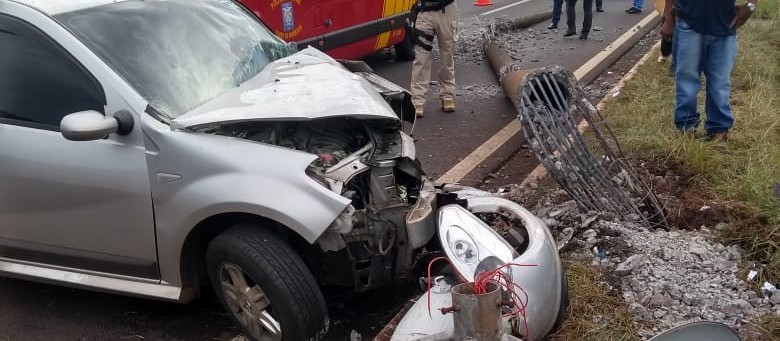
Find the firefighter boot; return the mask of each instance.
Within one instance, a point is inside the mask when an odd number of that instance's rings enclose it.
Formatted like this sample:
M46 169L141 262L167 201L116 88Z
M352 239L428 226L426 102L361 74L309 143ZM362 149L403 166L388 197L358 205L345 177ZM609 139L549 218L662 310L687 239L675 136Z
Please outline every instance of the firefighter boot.
M454 112L455 110L455 105L454 100L450 98L445 98L447 99L442 99L442 110L445 112Z

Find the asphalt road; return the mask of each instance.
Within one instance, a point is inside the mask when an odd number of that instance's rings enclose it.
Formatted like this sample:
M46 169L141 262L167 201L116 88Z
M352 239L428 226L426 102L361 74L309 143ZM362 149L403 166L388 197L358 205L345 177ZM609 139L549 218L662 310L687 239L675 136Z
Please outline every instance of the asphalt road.
M188 305L179 305L0 278L0 341L39 340L231 340L238 332L211 295ZM417 140L418 156L433 179L441 175L515 118L514 109L502 95L487 98L471 94L466 88L470 86L494 86L498 84L486 63L458 61L456 65L456 79L463 95L456 97L457 113L447 114L439 111L437 95L430 93L425 117L417 122L413 133ZM529 68L553 64L562 65L573 70L579 67L641 19L644 15L627 15L623 11L630 6L630 0L605 0L605 13L594 13L594 25L602 30L592 32L590 41L565 38L549 42L550 48L530 51L520 64ZM384 292L333 300L332 315L335 324L329 340L348 340L348 331L354 328L367 335L381 326L370 324L391 315L396 303L409 292L390 290ZM537 165L533 157L516 157L523 142L521 136L515 136L506 144L462 180L463 184L482 185L487 175L507 165L508 160L514 160L501 173L509 175L502 183L519 183L527 172ZM551 0L532 0L528 1L494 0L494 6L473 7L470 0L458 0L462 20L472 19L476 16L483 20L501 16L511 18L551 9ZM381 75L405 87L409 87L411 62L395 62L389 54L367 57L368 62ZM546 22L531 28L538 31L546 30Z
M437 94L429 92L425 109L426 116L418 121L413 132L417 143L418 155L430 177L435 179L444 173L515 118L515 112L511 104L502 94L490 99L470 94L466 91L461 91L464 95L456 97L457 112L450 114L441 112ZM556 64L574 71L642 19L645 15L628 15L623 11L631 6L631 0L605 0L603 13L594 13L593 26L600 31L592 30L589 41L581 41L575 37L563 38L562 34L565 30L565 14L559 26L560 38L546 49L529 51L519 65L526 68L532 68ZM511 1L507 0L494 0L494 6L481 7L473 6L471 0L457 0L462 20L468 20L476 16L481 20L496 18L515 18L551 10L552 0ZM498 84L486 61L480 62L470 62L456 61L456 80L459 89L471 86L489 86ZM500 167L510 156L518 151L523 143L522 136L516 136L461 181L465 185L479 185L486 176ZM366 59L378 74L405 87L410 87L411 62L395 62L388 56L379 55ZM519 182L536 164L535 159L529 158L527 164L518 164L517 176L508 180ZM531 28L536 31L545 31L549 22L543 22ZM432 80L436 80L435 72L438 66L434 61ZM578 25L581 24L581 6L578 10ZM514 3L520 4L495 12L505 6ZM458 44L468 44L474 42L462 41Z

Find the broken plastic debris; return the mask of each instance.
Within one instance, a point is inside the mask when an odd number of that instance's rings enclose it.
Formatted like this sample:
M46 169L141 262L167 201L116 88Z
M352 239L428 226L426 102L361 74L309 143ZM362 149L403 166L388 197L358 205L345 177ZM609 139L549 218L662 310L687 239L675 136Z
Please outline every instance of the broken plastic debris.
M777 290L776 286L767 281L765 281L762 286L761 289L764 293L769 293L773 292Z
M615 91L617 92L613 93L612 97L616 97L620 95L620 91Z
M747 279L748 281L752 281L758 274L759 273L755 270L750 270L748 274L747 275Z
M570 242L572 238L574 233L574 229L572 228L565 228L559 236L560 239L557 244L558 250L559 251L560 251Z
M711 207L707 205L705 205L701 207L700 210L701 212L702 210L702 212L710 209Z

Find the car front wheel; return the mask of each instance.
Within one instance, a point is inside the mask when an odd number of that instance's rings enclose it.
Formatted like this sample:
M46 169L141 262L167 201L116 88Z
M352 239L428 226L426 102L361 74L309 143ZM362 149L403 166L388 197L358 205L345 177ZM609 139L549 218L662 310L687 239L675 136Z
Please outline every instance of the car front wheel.
M223 306L248 337L255 341L264 341L321 340L327 331L328 325L327 310L324 299L311 273L300 258L287 244L274 234L252 225L238 225L221 234L209 244L206 256L208 271L211 282Z

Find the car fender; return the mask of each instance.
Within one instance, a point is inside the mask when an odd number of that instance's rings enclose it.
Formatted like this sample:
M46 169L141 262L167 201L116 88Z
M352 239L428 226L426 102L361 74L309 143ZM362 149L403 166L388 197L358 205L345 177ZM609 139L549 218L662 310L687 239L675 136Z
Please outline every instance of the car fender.
M185 131L147 130L147 161L152 182L152 199L154 203L160 272L164 281L174 285L181 285L180 271L181 253L186 239L192 229L205 219L223 213L246 213L273 220L287 227L312 244L348 205L349 200L331 191L308 176L305 171L316 156L303 152L237 138Z

